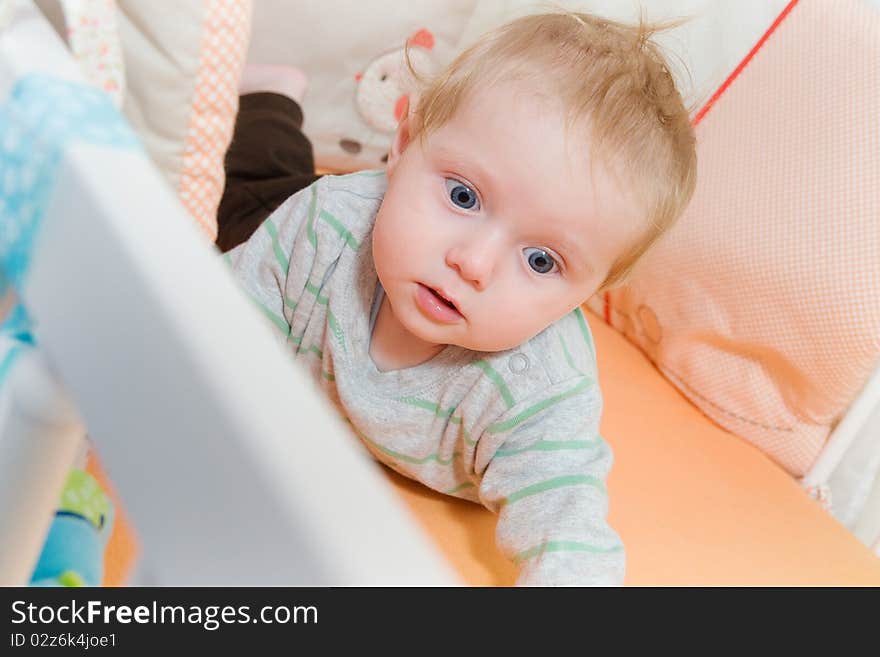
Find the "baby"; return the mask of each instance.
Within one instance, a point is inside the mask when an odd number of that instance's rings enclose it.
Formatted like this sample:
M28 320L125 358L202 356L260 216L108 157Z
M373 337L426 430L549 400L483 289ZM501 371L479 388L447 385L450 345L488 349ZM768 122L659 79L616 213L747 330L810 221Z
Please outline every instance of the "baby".
M306 365L374 456L389 467L440 492L481 503L498 514L497 545L519 568L519 585L620 585L626 560L620 538L607 523L608 499L605 481L613 458L599 431L602 404L592 337L580 305L592 295L623 282L639 258L675 221L691 198L696 170L694 138L688 115L648 26L631 27L583 14L562 13L520 18L485 36L424 87L398 126L385 170L324 177L287 199L250 238L227 254L241 284L277 328L280 340Z

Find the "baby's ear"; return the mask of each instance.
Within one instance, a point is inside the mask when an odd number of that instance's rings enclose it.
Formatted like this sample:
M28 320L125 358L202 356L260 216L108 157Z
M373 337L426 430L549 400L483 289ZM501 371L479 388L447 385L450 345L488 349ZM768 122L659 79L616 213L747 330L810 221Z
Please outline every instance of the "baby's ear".
M401 155L410 143L412 130L412 118L409 109L409 103L403 112L391 144L386 165L386 173L388 177L392 176Z

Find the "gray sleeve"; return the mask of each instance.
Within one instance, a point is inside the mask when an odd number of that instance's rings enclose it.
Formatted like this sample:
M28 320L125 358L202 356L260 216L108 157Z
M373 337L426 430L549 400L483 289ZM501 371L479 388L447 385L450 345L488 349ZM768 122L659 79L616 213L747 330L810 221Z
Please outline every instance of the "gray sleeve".
M613 460L610 448L597 432L602 403L599 387L590 377L584 376L566 380L516 405L489 427L490 442L498 446L483 474L479 490L481 502L499 515L496 536L499 549L519 567L517 586L593 585L622 586L625 567L625 553L620 539L607 523L608 499L605 481Z
M247 241L228 252L225 257L240 285L264 316L275 326L281 339L285 340L289 336L293 310L299 300L290 298L291 291L287 283L293 251L314 258L314 250L311 246L306 250L294 248L301 242L309 240L309 218L315 211L319 181L291 196L268 217ZM310 268L310 263L297 261L296 266Z

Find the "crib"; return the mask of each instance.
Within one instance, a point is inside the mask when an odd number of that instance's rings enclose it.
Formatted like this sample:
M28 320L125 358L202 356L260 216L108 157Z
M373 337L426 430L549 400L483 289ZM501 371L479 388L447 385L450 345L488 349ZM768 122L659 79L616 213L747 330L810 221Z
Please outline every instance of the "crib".
M58 492L88 433L117 497L122 537L114 544L124 563L105 583L205 585L512 584L515 572L494 549L494 517L482 508L426 490L371 463L324 401L274 346L262 319L242 296L210 243L210 204L192 190L175 195L142 145L141 122L127 115L135 131L100 91L92 90L43 11L27 0L0 3L0 92L7 120L17 111L50 156L33 169L34 184L25 189L42 204L25 212L8 161L28 161L12 130L0 128L4 208L0 208L0 318L32 339L9 344L0 368L0 541L0 584L27 583L56 508ZM875 360L801 472L786 466L786 454L744 438L676 382L654 345L638 287L585 303L596 345L605 404L602 432L615 451L610 519L628 547L627 585L879 585L880 576L880 368ZM694 120L704 122L707 143L736 97L736 79L757 76L767 63L765 43L792 39L793 26L827 15L810 0L790 1ZM877 264L864 274L866 301L880 307ZM865 45L880 62L880 33L873 27ZM850 12L879 23L872 7L853 2ZM325 164L350 169L350 151ZM254 30L267 18L255 9ZM315 465L333 460L333 473ZM246 354L235 346L253 344Z

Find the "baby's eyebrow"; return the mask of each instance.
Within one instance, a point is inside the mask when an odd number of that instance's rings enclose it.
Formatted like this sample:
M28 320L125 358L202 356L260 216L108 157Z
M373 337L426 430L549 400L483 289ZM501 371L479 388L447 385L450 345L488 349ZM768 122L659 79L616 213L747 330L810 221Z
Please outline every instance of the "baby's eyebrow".
M485 194L490 190L494 181L488 169L484 168L480 162L468 157L445 145L441 145L437 147L437 154L445 163L461 171L462 175L466 174L472 183L480 187L480 191Z

